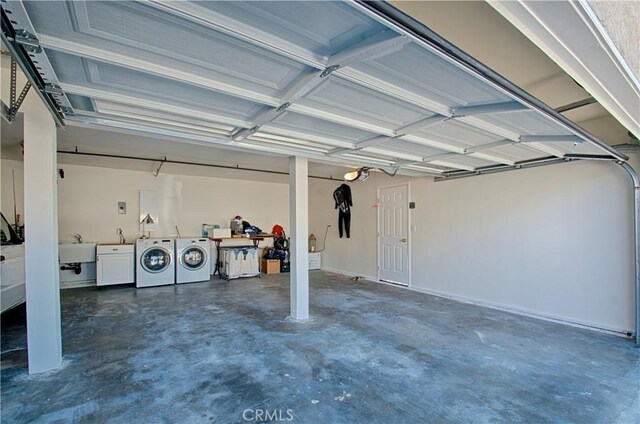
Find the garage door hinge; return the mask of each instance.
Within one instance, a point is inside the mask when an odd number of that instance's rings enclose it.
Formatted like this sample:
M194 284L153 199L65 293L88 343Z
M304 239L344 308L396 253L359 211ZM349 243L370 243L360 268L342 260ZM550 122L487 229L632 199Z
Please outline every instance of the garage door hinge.
M323 78L328 76L333 72L339 69L340 67L340 65L333 65L328 67L321 73L320 78Z
M278 113L282 112L289 108L289 107L291 104L290 102L286 102L278 107L277 110Z
M46 83L45 86L45 92L48 94L58 95L62 95L63 93L61 87L56 84L50 83Z
M42 48L37 37L24 29L19 29L15 31L15 42L23 46L28 52L38 54L42 52Z

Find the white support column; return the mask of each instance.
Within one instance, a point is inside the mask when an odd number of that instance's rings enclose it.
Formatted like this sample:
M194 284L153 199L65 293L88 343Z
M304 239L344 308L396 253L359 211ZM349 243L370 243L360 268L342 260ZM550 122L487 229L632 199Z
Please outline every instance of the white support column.
M25 100L22 109L24 113L24 184L25 244L25 259L28 357L29 373L37 373L59 368L62 361L62 353L58 253L57 184L57 144L55 123L49 112L38 96L32 91Z
M299 157L290 157L290 223L291 233L290 256L291 261L290 280L290 297L291 317L296 320L306 320L309 316L309 280L308 257L308 159Z

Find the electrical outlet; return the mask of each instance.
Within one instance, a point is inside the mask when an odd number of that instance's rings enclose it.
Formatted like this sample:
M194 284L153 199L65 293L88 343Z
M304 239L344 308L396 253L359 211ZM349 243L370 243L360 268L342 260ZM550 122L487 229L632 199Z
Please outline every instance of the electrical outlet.
M126 202L118 202L118 213L121 214L126 214Z

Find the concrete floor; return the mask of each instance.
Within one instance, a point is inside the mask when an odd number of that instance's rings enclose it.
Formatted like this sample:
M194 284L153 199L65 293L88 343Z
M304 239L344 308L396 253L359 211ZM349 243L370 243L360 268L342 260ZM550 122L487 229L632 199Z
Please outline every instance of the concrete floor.
M64 290L62 296L64 368L52 373L31 376L26 373L24 310L2 316L2 422L112 422L116 423L197 422L242 423L277 418L297 423L541 422L627 423L640 422L640 351L622 338L527 318L379 284L351 281L347 278L322 272L311 273L311 320L305 323L288 322L288 275L271 275L264 278L141 289L123 287ZM269 418L256 410L269 410Z

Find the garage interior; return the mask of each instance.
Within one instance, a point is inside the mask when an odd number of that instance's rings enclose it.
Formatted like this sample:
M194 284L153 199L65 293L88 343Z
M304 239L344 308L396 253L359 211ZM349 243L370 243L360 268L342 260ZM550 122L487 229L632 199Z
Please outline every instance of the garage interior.
M209 422L412 422L416 421L633 422L640 420L638 194L640 94L637 51L624 49L626 35L637 48L637 30L613 31L606 19L638 16L632 2L618 2L617 10L598 2L242 2L48 2L10 1L2 2L2 214L16 230L24 230L24 301L2 313L2 421ZM205 242L209 261L199 282L177 281L180 234ZM101 287L101 246L125 250L133 281ZM144 268L144 243L173 245L171 283ZM256 270L234 280L231 256L258 254ZM254 235L251 239L210 236L234 226L236 215L239 227ZM91 259L63 260L63 254L93 249ZM3 298L9 273L3 244ZM280 251L287 255L262 261L263 254ZM278 272L271 275L268 260L277 261ZM287 235L272 237L280 225Z

